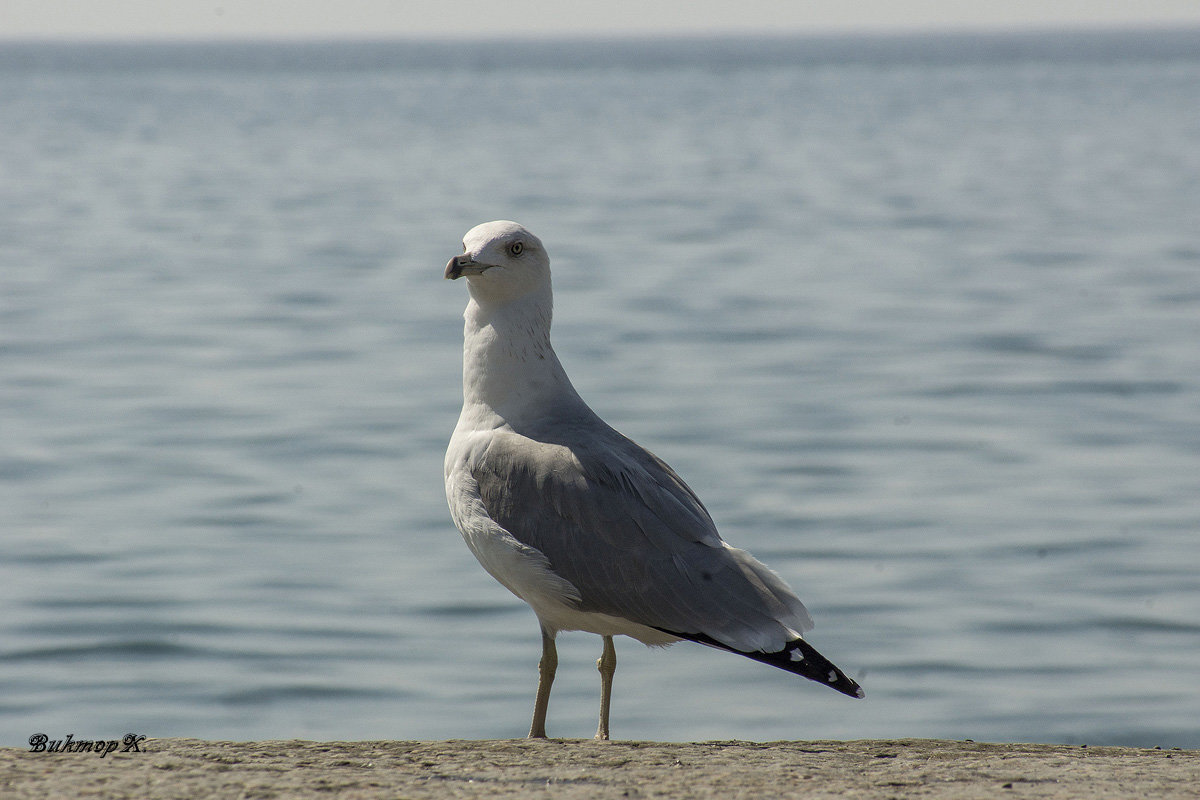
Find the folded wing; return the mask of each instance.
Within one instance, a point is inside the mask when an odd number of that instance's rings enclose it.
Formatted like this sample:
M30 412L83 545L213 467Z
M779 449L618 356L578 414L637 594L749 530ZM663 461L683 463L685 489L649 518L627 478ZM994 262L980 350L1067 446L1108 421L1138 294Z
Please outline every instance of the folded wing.
M711 639L714 644L743 652L777 652L813 625L801 601L776 574L752 556L723 542L700 500L664 462L600 421L585 432L561 426L554 442L505 430L493 431L485 447L477 449L467 465L489 516L519 541L547 557L551 569L579 590L581 611L606 613L695 640Z

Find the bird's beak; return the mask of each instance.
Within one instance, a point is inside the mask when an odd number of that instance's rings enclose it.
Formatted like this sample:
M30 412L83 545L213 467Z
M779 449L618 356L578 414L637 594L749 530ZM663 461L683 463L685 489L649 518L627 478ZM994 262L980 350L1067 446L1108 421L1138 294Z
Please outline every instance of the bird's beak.
M444 275L445 279L453 280L463 276L479 275L494 265L477 263L470 254L463 253L449 260Z

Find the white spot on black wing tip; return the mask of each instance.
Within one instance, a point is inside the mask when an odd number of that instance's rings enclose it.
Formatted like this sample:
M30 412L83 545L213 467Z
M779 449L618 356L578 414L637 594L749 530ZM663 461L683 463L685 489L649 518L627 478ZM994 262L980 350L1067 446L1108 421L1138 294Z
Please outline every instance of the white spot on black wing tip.
M789 654L791 661L799 662L804 660L804 656L801 650L798 647L791 650Z
M865 692L860 686L856 690L855 696L860 699L865 698Z
M837 683L838 679L837 671L830 670L828 674L828 682L832 684Z

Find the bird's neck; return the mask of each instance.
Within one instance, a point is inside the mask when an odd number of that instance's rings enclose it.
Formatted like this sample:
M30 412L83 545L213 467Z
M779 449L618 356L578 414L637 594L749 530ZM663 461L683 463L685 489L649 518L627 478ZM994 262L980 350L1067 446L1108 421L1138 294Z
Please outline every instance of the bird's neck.
M552 300L548 287L545 292L536 291L506 303L491 305L472 296L465 312L463 385L464 391L464 414L494 416L511 425L537 421L536 416L556 412L566 412L582 404L551 345L550 338Z

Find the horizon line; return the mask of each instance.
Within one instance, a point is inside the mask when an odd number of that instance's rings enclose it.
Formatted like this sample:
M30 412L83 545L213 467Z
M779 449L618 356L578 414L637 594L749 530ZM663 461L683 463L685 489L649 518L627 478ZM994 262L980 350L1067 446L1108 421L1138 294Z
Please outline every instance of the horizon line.
M953 37L990 37L1074 35L1153 34L1200 35L1200 19L1194 22L1100 23L1038 23L988 26L967 24L915 26L867 25L785 30L771 29L667 31L589 32L569 30L528 33L493 33L477 35L458 35L450 33L394 34L374 34L366 32L319 34L260 33L237 33L93 35L59 34L0 35L0 45L21 44L98 45L171 44L375 44L454 44L503 41L524 43L587 42L601 43L618 41L639 42L737 41L758 40L786 41L810 39L891 39Z

